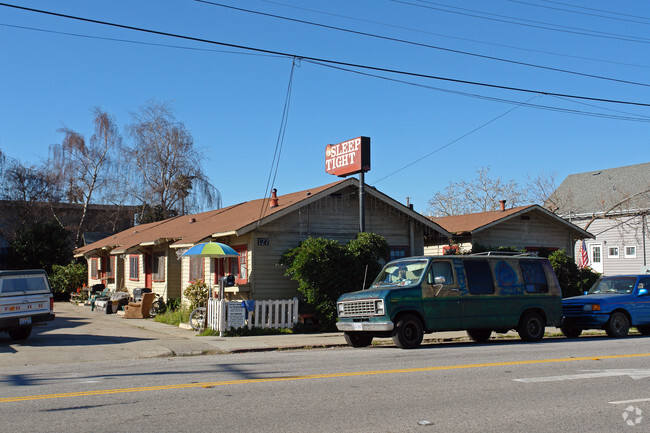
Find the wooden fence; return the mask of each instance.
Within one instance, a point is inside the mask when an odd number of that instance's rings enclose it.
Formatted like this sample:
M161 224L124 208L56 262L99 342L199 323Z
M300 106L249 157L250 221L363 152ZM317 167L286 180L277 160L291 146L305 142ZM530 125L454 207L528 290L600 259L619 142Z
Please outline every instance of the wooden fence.
M294 298L287 300L264 300L244 301L221 301L217 299L210 299L208 302L207 315L208 313L208 328L214 330L220 330L220 319L221 303L225 302L223 328L225 330L232 328L248 327L249 329L253 327L266 328L292 328L298 321L298 299ZM248 309L245 305L244 302L248 303Z

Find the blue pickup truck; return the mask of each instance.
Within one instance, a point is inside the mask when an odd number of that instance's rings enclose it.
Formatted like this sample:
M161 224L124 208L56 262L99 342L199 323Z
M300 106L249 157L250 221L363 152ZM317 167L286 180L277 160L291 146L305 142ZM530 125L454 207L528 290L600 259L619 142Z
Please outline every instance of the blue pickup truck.
M630 326L636 327L639 332L644 335L650 335L650 273L640 275L625 275L602 277L597 281L585 295L567 298L562 301L563 318L560 327L563 334L569 338L577 338L584 329L604 329L610 337L618 338L627 336Z

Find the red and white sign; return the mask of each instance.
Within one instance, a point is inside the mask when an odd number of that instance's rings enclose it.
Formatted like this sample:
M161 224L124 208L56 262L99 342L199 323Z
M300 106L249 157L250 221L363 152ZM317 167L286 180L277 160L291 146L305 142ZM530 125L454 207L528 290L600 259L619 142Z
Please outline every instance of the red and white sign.
M331 145L327 145L326 150L325 168L327 173L342 177L361 172L366 172L370 170L370 138L361 136L341 143Z

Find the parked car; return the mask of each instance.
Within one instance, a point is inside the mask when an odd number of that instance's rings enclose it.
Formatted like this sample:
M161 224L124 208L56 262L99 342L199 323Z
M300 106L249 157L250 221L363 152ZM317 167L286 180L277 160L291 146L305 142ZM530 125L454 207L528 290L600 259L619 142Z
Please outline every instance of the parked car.
M0 332L8 332L12 340L24 340L28 338L34 325L53 320L55 316L53 309L53 295L46 272L42 270L22 270L18 271L0 271Z
M554 272L547 259L523 255L476 255L463 256L428 256L400 259L387 263L369 289L344 294L337 300L338 330L343 331L348 344L355 347L369 346L374 337L392 337L395 344L403 349L419 347L425 332L466 330L471 339L480 342L487 341L493 331L504 333L515 328L524 341L537 341L543 338L546 325L557 326L562 318L561 290Z
M610 337L626 337L630 327L635 326L642 335L650 335L650 295L647 291L650 287L650 274L626 275L600 277L585 295L563 299L563 318L560 328L563 334L570 338L576 338L586 329L604 329Z

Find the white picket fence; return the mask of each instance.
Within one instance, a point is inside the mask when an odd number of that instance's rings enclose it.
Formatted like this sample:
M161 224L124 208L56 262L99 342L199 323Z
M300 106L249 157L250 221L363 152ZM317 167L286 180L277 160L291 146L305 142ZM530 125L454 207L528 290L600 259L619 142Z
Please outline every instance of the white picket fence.
M254 300L254 310L248 312L248 317L244 323L249 329L253 327L266 328L289 328L294 326L298 321L298 299L295 298L287 300ZM208 320L208 328L214 330L219 331L221 303L225 302L225 307L223 310L225 314L223 326L223 330L229 329L233 324L228 324L228 307L230 303L235 308L241 308L242 301L223 301L216 299L209 299L207 308Z

